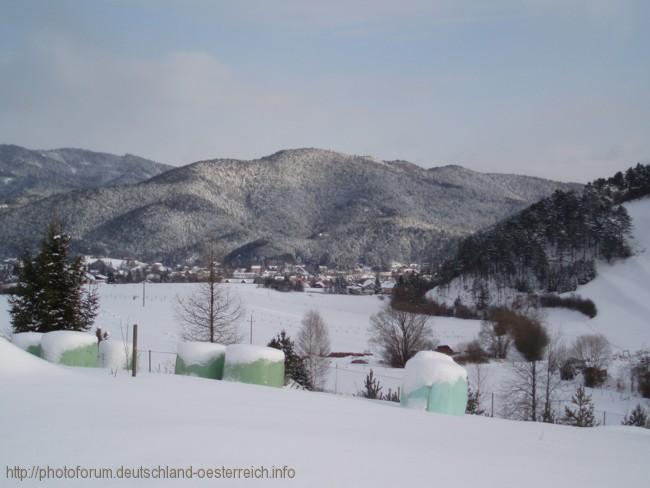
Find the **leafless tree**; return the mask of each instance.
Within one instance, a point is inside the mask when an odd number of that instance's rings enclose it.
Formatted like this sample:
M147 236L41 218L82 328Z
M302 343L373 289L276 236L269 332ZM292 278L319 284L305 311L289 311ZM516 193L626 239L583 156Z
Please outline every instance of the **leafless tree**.
M297 352L303 357L309 378L315 390L322 390L326 379L330 362L328 358L330 351L330 343L328 329L319 312L315 310L311 310L306 313L302 320L302 326L298 333L297 340Z
M611 353L611 348L609 342L605 336L598 334L592 335L583 335L576 338L572 347L571 354L578 359L584 361L587 367L591 367L599 369L606 367Z
M393 309L389 303L378 313L370 318L371 325L369 329L370 338L369 343L378 348L384 361L394 367L403 368L407 361L419 351L433 348L436 343L429 321L429 316L412 313Z
M565 350L561 340L561 336L557 333L550 337L549 343L546 349L545 358L546 365L544 371L544 377L542 378L543 386L544 404L543 406L542 419L545 422L553 423L557 420L552 405L557 391L560 387L560 380L559 371L562 360L565 354Z
M237 321L244 312L238 298L232 296L228 289L223 285L219 283L220 279L217 273L215 258L216 254L215 247L209 243L205 247L208 272L207 281L199 284L196 292L187 297L177 297L177 306L176 311L178 319L183 323L185 340L210 342L224 344L231 344L242 340L238 329Z
M513 323L517 316L513 311L503 307L497 307L490 310L487 315L486 319L482 322L479 334L479 340L483 348L493 357L497 359L505 359L511 344L511 338L509 333Z

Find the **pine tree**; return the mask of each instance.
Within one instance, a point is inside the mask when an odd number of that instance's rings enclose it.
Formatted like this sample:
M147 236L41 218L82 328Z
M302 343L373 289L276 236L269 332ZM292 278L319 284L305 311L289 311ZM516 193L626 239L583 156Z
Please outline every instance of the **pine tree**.
M469 384L468 387L468 397L466 409L466 414L479 415L484 415L485 411L480 406L480 399L481 395L479 390L474 391Z
M642 427L650 429L650 420L648 417L648 412L639 404L632 410L629 416L627 414L624 418L622 425L635 426Z
M575 408L565 407L565 414L563 418L563 423L578 427L593 427L598 425L594 417L594 407L591 396L586 393L584 387L579 386L571 401Z
M383 399L382 391L382 387L380 383L374 376L373 370L371 368L370 371L367 375L364 381L364 388L359 392L359 396L370 399Z
M48 227L47 234L41 243L39 254L34 259L27 251L22 257L16 294L9 299L12 319L12 327L15 332L48 332L58 330L73 330L82 331L90 328L97 313L98 299L94 290L84 290L85 269L81 257L69 257L70 237L63 232L62 225L54 219Z
M313 386L311 382L303 360L295 351L295 347L294 343L284 330L283 330L266 345L283 351L285 356L285 381L292 380L308 390L313 390Z

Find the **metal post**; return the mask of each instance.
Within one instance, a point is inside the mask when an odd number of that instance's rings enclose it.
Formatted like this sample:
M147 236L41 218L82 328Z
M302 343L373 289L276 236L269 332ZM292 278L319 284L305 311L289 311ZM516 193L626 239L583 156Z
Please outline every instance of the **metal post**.
M136 378L137 368L137 352L138 330L138 325L134 323L133 328L133 339L132 362L132 376Z
M603 414L603 424L604 426L607 425L606 422L606 411L604 411Z
M151 354L151 350L148 350L148 359L149 373L153 372L152 371L152 364L151 360L152 356Z
M253 334L253 316L251 312L250 321L250 344L252 344Z
M339 393L338 392L338 362L336 363L335 374L335 394Z
M491 396L491 417L494 417L494 394L492 391Z
M142 300L142 306L145 307L146 287L145 289L146 279L146 275L145 278L143 280Z

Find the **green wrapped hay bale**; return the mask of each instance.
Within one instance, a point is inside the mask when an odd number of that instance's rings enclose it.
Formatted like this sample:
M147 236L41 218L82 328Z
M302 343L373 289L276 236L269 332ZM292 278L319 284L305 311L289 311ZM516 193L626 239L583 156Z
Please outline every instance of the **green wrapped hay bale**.
M12 339L12 343L24 350L36 356L42 357L42 353L41 342L43 334L36 332L25 332L21 333L17 333L13 334Z
M223 376L225 358L226 350L226 346L219 344L207 342L184 342L178 344L178 346L175 369L175 374L180 375L187 375L221 380Z
M107 339L109 340L104 340L99 343L97 359L99 367L108 368L112 370L128 369L130 365L130 357L132 349L132 343L125 343L117 340Z
M459 365L450 357L444 354L432 351L421 351L407 362L404 371L400 402L405 407L452 415L464 415L467 402L467 374L465 368Z
M223 380L278 387L284 386L284 365L285 357L283 352L277 349L267 347L251 345L229 345L226 350L225 362Z
M97 367L98 350L97 339L94 335L88 333L75 331L54 331L43 334L41 345L43 354L43 358L51 362L69 366L90 367Z

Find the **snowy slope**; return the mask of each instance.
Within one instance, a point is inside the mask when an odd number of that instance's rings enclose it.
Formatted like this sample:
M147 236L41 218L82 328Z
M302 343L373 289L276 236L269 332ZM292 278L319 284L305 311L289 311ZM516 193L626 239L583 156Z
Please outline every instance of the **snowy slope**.
M644 486L650 474L646 459L650 444L650 430L621 427L582 429L545 424L512 422L472 416L457 418L399 408L391 404L329 395L167 375L111 376L103 370L64 369L50 364L36 375L22 373L38 364L15 347L0 338L0 373L14 367L14 373L1 378L0 427L0 457L7 466L23 466L30 472L32 465L99 467L113 468L115 474L121 465L133 468L162 466L204 468L265 466L269 468L287 466L295 470L294 480L116 480L14 480L3 478L2 486L104 487L147 486L253 486L348 487L415 486L500 487L516 486L541 487L579 487ZM47 414L42 413L47 398Z
M650 348L650 199L643 200L630 202L625 205L632 219L634 228L633 233L634 238L633 245L636 254L630 258L609 264L600 262L597 268L598 276L591 282L578 288L577 293L594 301L598 309L598 315L592 320L578 313L563 311L549 311L548 321L562 330L568 329L575 332L588 333L603 333L616 348L634 350Z

